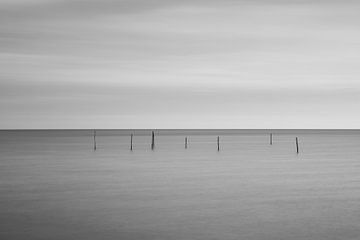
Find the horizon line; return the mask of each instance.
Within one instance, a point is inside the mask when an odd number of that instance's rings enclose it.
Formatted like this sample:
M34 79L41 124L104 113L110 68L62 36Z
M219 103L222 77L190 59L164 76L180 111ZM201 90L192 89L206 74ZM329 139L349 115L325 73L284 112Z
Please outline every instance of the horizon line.
M58 131L67 130L69 131L74 130L134 130L132 131L139 130L137 131L146 130L164 130L162 131L171 130L202 130L206 131L221 130L264 130L268 131L269 130L276 131L281 130L279 131L286 130L304 130L337 131L337 130L344 131L355 131L360 130L360 128L14 128L10 129L0 129L0 131L35 131L60 130Z

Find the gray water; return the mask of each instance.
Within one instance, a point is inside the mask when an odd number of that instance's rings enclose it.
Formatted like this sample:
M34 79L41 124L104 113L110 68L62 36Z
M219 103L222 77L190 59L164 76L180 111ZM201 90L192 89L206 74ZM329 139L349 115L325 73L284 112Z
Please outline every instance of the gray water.
M54 131L0 131L0 239L207 239L244 239L249 240L314 239L318 240L341 239L360 239L360 131L275 130L273 138L273 146L269 144L269 130L254 130L174 131L168 130L156 131L156 146L154 152L150 148L150 130L107 130L97 131L97 151L93 150L92 130L69 131ZM130 133L134 133L134 150L129 151ZM300 153L296 155L295 136L299 137ZM184 148L184 136L189 136L188 150ZM220 152L217 151L216 138L220 135Z

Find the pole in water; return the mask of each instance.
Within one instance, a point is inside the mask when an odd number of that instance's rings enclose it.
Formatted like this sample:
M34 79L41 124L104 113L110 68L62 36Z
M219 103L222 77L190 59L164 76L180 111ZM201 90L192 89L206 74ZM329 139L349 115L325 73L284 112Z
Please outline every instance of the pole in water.
M130 145L130 149L132 152L133 148L133 134L131 134Z
M151 149L154 150L155 145L155 141L154 143L155 139L154 131L152 131L152 136Z
M299 146L298 141L298 137L296 137L296 149L297 155L299 152Z
M95 129L93 133L94 143L94 150L95 152L97 148L96 143L96 131Z
M272 133L270 133L270 134L270 145L272 145L273 141L272 137L273 138Z
M185 138L185 149L187 149L188 144L188 140L186 136Z
M219 151L220 150L219 137L218 135L217 140L217 150Z

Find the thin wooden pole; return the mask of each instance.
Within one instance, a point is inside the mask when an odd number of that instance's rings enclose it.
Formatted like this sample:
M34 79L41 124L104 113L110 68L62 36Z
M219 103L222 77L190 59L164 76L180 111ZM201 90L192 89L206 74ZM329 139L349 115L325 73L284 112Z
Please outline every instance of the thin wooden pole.
M273 136L271 132L270 134L270 145L272 145L273 141Z
M152 131L152 136L151 149L154 150L155 144L155 138L154 131Z
M94 150L95 152L97 148L96 141L96 131L95 129L93 133L94 143Z
M299 152L299 146L298 141L298 137L296 137L296 149L297 155Z
M130 149L132 152L133 148L133 134L131 134L130 145Z
M185 149L187 149L188 144L188 140L186 136L185 138Z
M220 146L219 135L217 138L217 150L220 151Z

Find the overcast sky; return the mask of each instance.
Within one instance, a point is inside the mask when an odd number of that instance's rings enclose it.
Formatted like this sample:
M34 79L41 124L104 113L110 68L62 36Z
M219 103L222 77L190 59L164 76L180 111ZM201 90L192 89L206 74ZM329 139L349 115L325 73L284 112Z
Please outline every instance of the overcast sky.
M0 128L360 128L360 1L356 0L161 0L0 0Z

